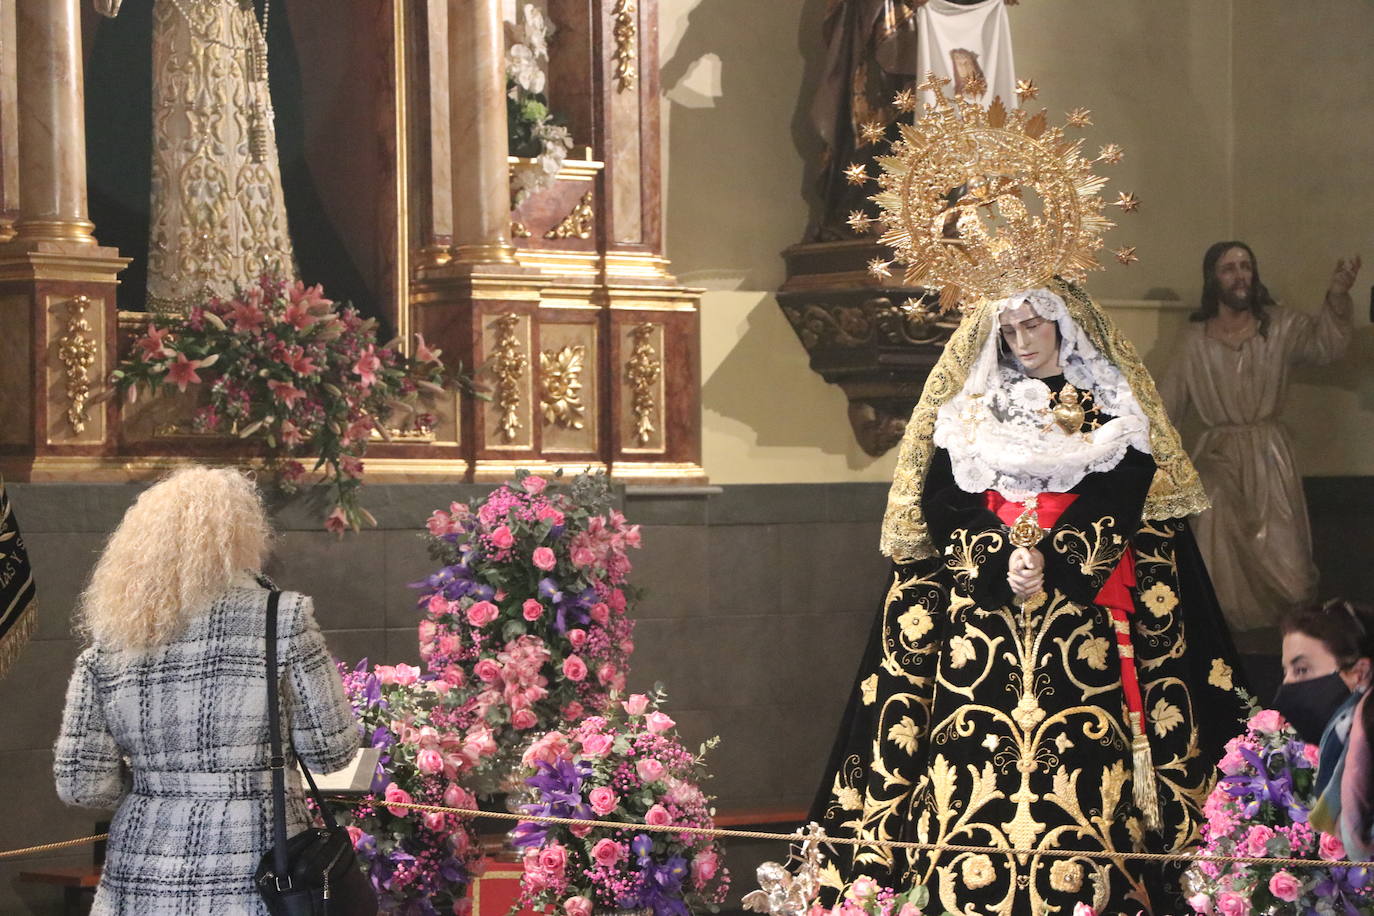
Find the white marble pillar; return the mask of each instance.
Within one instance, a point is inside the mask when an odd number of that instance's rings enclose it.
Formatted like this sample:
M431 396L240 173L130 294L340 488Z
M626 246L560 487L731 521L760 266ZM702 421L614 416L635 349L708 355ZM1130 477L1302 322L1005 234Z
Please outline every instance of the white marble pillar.
M94 244L93 225L87 217L86 171L80 19L78 0L16 0L16 40L19 99L20 214L15 228L17 241L58 241Z
M504 41L500 0L449 0L448 23L450 82L454 263L515 263L514 248L510 240L510 197L507 157L508 146L504 61Z

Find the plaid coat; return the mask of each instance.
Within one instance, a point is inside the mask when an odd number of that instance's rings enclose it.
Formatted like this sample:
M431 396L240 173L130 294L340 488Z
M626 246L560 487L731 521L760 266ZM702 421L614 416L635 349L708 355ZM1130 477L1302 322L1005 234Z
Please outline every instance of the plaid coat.
M251 878L261 856L272 844L264 641L267 590L255 586L230 588L172 642L144 655L123 654L93 645L79 656L68 690L54 767L58 796L71 805L116 809L92 914L266 914ZM315 773L341 769L358 749L360 733L307 597L285 591L280 602L278 629L279 686L284 748L294 748ZM308 822L298 772L288 767L288 834L303 830Z

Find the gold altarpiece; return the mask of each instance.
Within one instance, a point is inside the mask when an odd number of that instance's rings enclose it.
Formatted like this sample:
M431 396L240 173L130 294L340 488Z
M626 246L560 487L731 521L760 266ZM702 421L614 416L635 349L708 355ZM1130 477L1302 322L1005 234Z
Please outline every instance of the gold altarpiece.
M366 457L372 479L502 480L516 468L603 468L625 483L701 483L699 292L678 285L662 252L657 0L549 0L549 15L559 28L549 50L550 105L565 116L578 149L550 188L511 208L510 171L525 165L508 157L501 0L372 0L355 14L370 19L379 49L370 71L384 86L377 116L390 165L373 256L385 278L380 299L398 333L410 341L416 331L467 367L480 366L491 399L444 397L432 433L373 444ZM190 398L169 397L129 406L94 399L146 314L116 310L114 291L126 259L96 243L87 207L79 0L0 0L0 391L0 470L10 480L121 480L146 476L185 460L254 460L258 453L245 443L189 433Z

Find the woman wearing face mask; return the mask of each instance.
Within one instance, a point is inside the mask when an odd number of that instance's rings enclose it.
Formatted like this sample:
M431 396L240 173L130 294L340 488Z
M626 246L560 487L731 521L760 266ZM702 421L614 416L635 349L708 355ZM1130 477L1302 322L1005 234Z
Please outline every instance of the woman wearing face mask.
M1374 733L1374 706L1367 702L1374 664L1374 609L1360 603L1337 598L1291 615L1284 620L1282 659L1285 677L1273 705L1294 726L1303 740L1320 746L1316 787L1321 796L1309 819L1313 827L1341 838L1348 857L1366 861L1374 850L1374 764L1371 743Z

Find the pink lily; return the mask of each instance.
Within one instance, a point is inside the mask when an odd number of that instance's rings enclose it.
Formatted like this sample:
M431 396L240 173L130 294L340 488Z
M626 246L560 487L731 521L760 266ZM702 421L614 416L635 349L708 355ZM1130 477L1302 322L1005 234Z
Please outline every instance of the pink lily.
M426 343L422 334L417 332L415 335L417 343L415 353L415 358L422 363L439 362L439 360L442 350L437 348L430 348Z
M167 381L177 385L180 392L185 392L189 384L197 384L202 380L195 370L209 365L214 362L215 356L202 360L188 360L184 353L178 352L175 361L170 361L167 365Z
M381 368L381 360L374 354L374 345L369 345L352 369L360 378L362 387L367 388L376 383L376 371Z
M289 406L296 401L305 397L305 392L293 386L287 382L283 382L270 378L267 383L276 398Z

